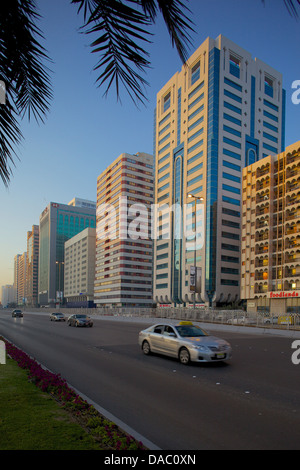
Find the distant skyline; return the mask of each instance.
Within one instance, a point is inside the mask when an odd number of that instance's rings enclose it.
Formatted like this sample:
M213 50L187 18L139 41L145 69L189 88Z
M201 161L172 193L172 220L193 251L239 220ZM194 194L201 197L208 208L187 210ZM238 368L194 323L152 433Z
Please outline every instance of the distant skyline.
M149 102L137 109L122 89L121 96L122 103L117 102L113 87L107 99L103 97L104 89L98 89L95 84L96 74L92 70L97 60L90 52L88 38L77 32L81 23L76 7L67 0L38 0L37 4L43 19L38 23L45 36L43 43L53 61L50 66L53 71L52 78L54 96L49 114L43 125L23 120L21 124L24 137L22 144L16 151L20 158L16 163L8 190L0 182L1 220L0 243L0 286L13 283L13 263L15 254L26 252L27 233L34 224L38 225L40 215L49 202L67 203L75 197L96 201L97 177L115 159L123 152L131 153L144 152L153 154L153 120L157 92L182 66L176 50L172 48L166 28L161 18L153 29L153 44L149 46L151 66L145 77L150 85L145 91ZM265 0L265 7L261 1L211 0L207 2L200 0L190 0L188 4L196 33L192 36L193 46L190 50L190 56L208 36L215 38L222 34L283 74L283 86L287 92L286 115L286 147L300 140L300 104L293 103L293 82L300 80L299 50L300 34L300 22L290 16L282 0Z

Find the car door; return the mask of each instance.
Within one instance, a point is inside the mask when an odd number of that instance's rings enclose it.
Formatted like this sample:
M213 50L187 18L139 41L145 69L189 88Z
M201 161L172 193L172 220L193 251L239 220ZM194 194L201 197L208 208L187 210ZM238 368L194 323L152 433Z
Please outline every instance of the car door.
M177 357L178 353L178 339L177 335L175 331L171 326L167 325L166 324L163 335L164 337L164 347L165 353L171 356Z
M153 330L150 336L151 347L152 351L160 353L164 353L164 335L163 337L164 329L164 325L157 325Z

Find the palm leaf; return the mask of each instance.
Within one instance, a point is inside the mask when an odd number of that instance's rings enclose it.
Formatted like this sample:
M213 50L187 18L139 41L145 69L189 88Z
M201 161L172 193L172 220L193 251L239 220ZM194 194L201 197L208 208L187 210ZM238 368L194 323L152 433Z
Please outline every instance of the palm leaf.
M284 3L287 9L291 16L293 16L296 18L298 18L298 13L297 9L299 5L300 7L300 0L283 0ZM262 1L265 5L265 1L267 0L262 0Z
M155 22L158 9L162 13L172 40L172 44L175 45L183 62L187 59L187 46L190 41L187 31L190 27L190 22L183 12L186 8L181 0L75 0L71 2L78 5L78 12L83 11L85 24L82 29L87 35L96 34L97 38L91 43L92 52L101 56L93 69L101 72L96 81L99 87L106 84L105 96L115 82L117 96L120 100L120 84L123 85L135 103L146 101L144 90L148 84L142 75L150 65L147 53L143 45L150 42L151 34L148 27Z
M19 125L18 119L27 115L29 120L32 114L37 121L43 121L45 115L48 110L52 95L49 76L49 70L44 64L44 60L49 60L44 49L39 42L42 36L35 22L39 17L33 0L12 0L1 3L0 29L0 80L4 81L6 88L6 105L0 105L0 175L5 185L9 182L12 171L13 159L17 156L13 148L22 141L22 135Z
M175 46L183 63L188 59L188 50L192 43L189 32L194 32L192 26L192 22L184 12L191 13L182 0L157 0L157 6L153 0L140 0L140 3L146 14L148 14L152 21L154 22L157 15L157 8L161 11L163 17L172 41L172 46Z

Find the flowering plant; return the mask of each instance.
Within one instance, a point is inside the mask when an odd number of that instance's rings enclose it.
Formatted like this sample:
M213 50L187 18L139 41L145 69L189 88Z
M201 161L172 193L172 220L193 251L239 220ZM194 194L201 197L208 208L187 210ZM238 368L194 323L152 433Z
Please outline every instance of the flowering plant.
M117 450L146 450L142 443L137 441L131 436L126 433L113 423L104 417L91 405L76 393L59 374L55 374L41 366L36 360L32 358L14 345L5 340L7 354L17 362L18 366L24 369L28 372L28 379L44 392L48 393L66 409L72 413L80 423L96 440L100 444L102 448Z

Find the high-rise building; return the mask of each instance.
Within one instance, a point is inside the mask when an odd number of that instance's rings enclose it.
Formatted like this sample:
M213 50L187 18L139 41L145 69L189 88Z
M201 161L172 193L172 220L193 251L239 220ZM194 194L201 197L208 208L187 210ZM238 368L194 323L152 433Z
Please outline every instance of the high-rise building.
M96 202L83 199L75 197L67 204L69 205L86 208L91 208L96 210Z
M26 301L28 305L35 306L38 304L38 266L39 244L39 226L33 224L32 230L27 232L27 250L26 273L26 287L25 291Z
M194 301L212 305L219 303L230 303L239 300L241 203L242 168L270 154L276 154L284 149L285 107L285 93L282 87L282 75L271 67L257 58L253 59L250 53L221 35L216 40L208 38L194 53L180 71L173 76L158 93L155 120L155 203L183 207L190 202L185 222L178 208L171 212L169 238L156 239L154 253L154 299L159 303L168 303L174 305L187 305ZM194 298L192 276L195 265L200 275L199 288ZM194 230L200 231L195 248L195 238L182 236L185 230ZM168 215L161 214L158 232L163 230Z
M88 227L70 239L65 244L64 273L64 294L66 301L68 307L94 307L94 291L95 269L95 249L96 229Z
M14 285L4 285L6 286L2 286L2 292L1 301L2 305L4 308L15 302L15 290L13 286Z
M17 273L18 282L17 280L17 303L18 305L22 305L26 304L27 301L26 296L26 284L27 262L27 252L25 252L17 258L18 262Z
M149 306L153 303L152 294L152 250L151 227L151 212L153 201L153 157L145 153L138 153L134 155L123 153L97 178L97 215L95 285L94 293L96 306Z
M18 295L19 277L19 261L21 256L20 254L16 254L14 258L14 280L13 285L15 294L15 298L14 300L17 305L18 305Z
M241 256L241 298L247 300L248 311L261 311L279 315L283 315L287 313L300 313L300 177L300 140L277 155L267 157L243 169L242 227Z
M65 242L86 228L89 227L95 228L96 224L96 209L89 207L77 206L72 204L68 205L59 203L50 202L40 216L39 235L39 304L44 305L62 301L64 286L64 250ZM85 202L92 203L90 200Z

